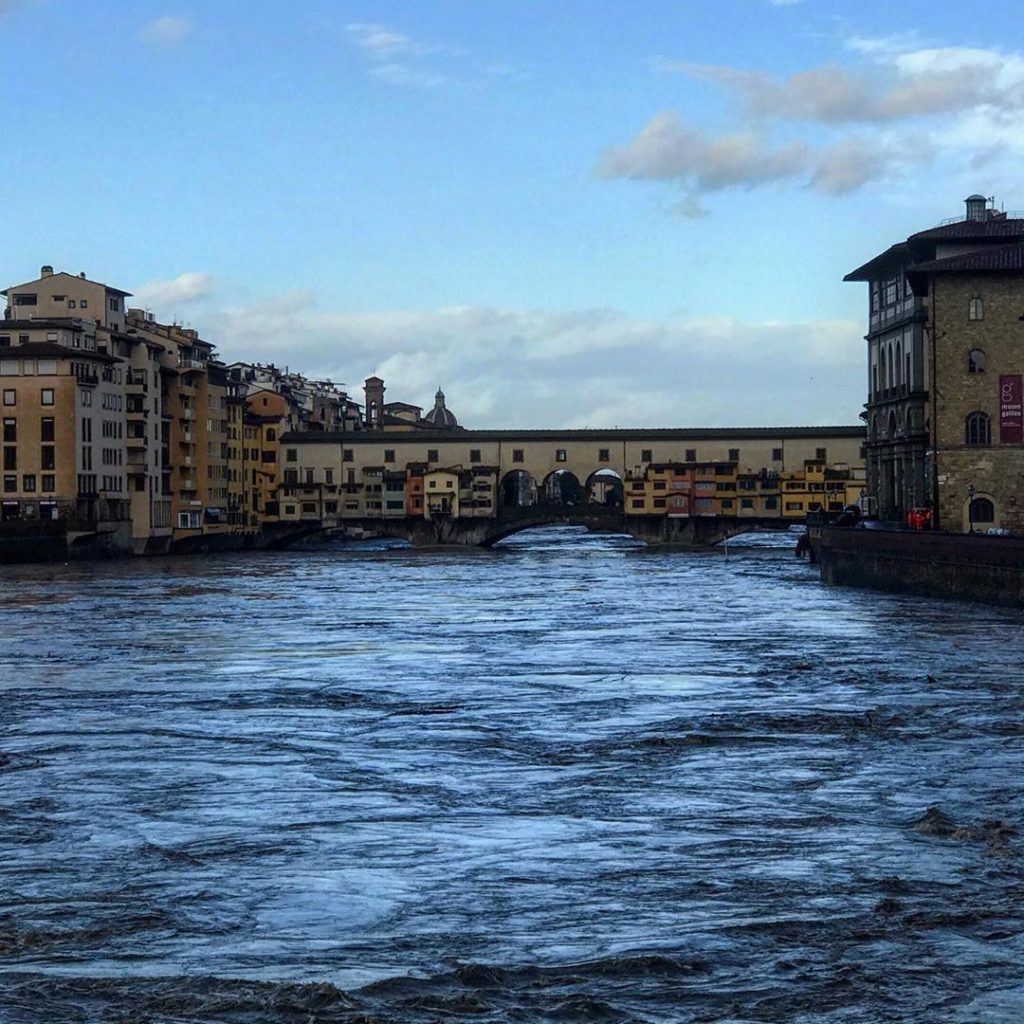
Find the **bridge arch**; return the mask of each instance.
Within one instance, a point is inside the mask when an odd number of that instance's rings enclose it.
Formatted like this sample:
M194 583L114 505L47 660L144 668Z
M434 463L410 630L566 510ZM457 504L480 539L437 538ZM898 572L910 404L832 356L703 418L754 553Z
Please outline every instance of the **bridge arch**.
M570 469L555 469L545 477L541 489L543 503L550 506L565 507L577 506L584 503L585 499L583 489L578 478Z
M535 479L528 471L520 469L515 469L506 473L501 479L501 503L504 508L525 508L534 506L538 499L538 491Z
M589 474L584 485L585 498L588 504L622 509L624 500L624 482L622 476L615 470L607 467L603 467Z

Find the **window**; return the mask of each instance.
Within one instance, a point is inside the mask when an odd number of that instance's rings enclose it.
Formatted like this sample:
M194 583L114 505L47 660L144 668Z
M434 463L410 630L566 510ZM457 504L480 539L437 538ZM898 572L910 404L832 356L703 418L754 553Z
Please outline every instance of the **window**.
M557 462L567 462L567 449L556 449L555 456Z
M54 426L55 422L52 417L47 417L41 419L41 429L40 440L43 442L53 442L55 439Z
M984 311L983 302L980 297L974 297L970 299L968 307L968 318L972 321L981 321L984 317Z
M56 490L55 483L55 476L52 474L43 474L41 477L41 491L45 493L52 493Z
M427 461L432 463L436 463L439 459L439 453L437 449L428 449L427 454Z
M11 339L9 335L0 335L0 347L11 347Z
M739 462L740 457L740 453L738 448L730 448L728 451L728 461L733 462Z
M652 450L648 449L641 450L641 462L649 462L653 461L652 454Z
M697 453L696 449L692 448L688 448L685 452L685 461L690 462L697 462Z
M184 511L178 513L177 524L178 529L200 529L200 513L197 511Z
M969 352L968 359L968 373L981 373L985 372L986 364L986 360L984 351L978 349L974 349Z
M334 485L334 475L332 469L325 469L325 480L326 484L330 485Z
M15 443L17 439L16 432L16 419L12 418L3 418L3 441L9 443Z
M14 300L14 306L37 306L37 294L24 293L15 295Z
M354 461L354 449L343 449L342 458L344 462L350 462Z
M741 509L753 509L754 505L753 499L749 498L741 498L740 505Z
M777 508L778 499L774 497L766 497L764 500L764 505L766 510L776 510Z
M301 502L301 509L304 514L314 513L317 511L316 504L313 502Z
M17 477L13 475L5 475L3 478L3 491L6 493L13 493L17 492Z
M598 462L610 462L610 449L599 449L598 454Z
M298 480L298 471L294 469L285 469L283 475L283 480L284 484L297 484Z
M67 304L69 309L76 309L76 300L70 299Z
M787 501L785 504L786 511L803 511L803 503L801 502Z
M16 404L16 391L13 389L3 389L3 406L12 406Z
M67 296L63 295L54 294L51 299L55 302L64 302Z
M40 448L41 454L41 469L46 470L51 470L55 469L55 447L52 445L45 445Z
M297 462L297 449L290 449L286 449L286 462ZM268 430L268 440L273 440L273 437L269 436L273 432Z
M971 524L980 523L986 524L993 523L995 519L994 508L993 502L990 499L982 497L976 497L971 502L969 511L970 521Z
M965 443L970 446L986 446L991 444L991 432L990 417L982 412L975 412L966 417Z
M469 461L472 463L479 463L481 460L481 450L477 449L471 449L469 455Z
M637 508L641 509L644 507L644 503L643 499L633 499L630 504L632 508L637 509Z
M53 389L49 389L43 388L40 393L40 403L44 406L50 406L54 405L54 393Z
M13 447L5 447L3 450L3 467L5 471L12 471L17 469L17 449Z
M816 453L815 457L817 461L823 462L827 460L827 449L822 447L823 448L816 448Z
M524 450L520 449L512 449L512 463L524 463Z
M116 312L119 310L119 300L113 296L108 299L108 305L109 311Z
M29 493L36 491L36 478L35 474L25 474L23 477L23 488L24 492Z
M383 459L384 463L395 463L395 450L391 449L384 449Z
M84 309L88 308L88 304L87 300L83 299L79 301L79 308Z
M311 468L307 468L305 472L305 482L308 484L314 484L314 470Z
M658 498L653 500L653 504L654 508L666 508L666 498Z
M274 428L268 428L266 431L266 439L268 442L272 442L276 440L276 432Z

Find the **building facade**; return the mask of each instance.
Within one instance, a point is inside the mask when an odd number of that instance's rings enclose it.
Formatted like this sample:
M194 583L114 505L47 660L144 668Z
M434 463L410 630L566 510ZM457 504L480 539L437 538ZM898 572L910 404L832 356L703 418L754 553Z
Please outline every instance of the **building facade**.
M1019 422L1021 376L1024 372L1024 328L1019 319L1024 313L1023 217L998 212L984 196L972 195L965 202L965 214L894 244L843 279L868 282L868 380L866 462L869 509L883 519L904 520L912 508L928 507L937 526L953 530L1022 528L1017 504L1024 498Z

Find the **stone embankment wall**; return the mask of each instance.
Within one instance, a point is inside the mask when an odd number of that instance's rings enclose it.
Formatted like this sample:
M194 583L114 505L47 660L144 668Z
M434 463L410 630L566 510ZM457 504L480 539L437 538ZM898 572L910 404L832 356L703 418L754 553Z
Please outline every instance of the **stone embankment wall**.
M1024 538L922 532L839 529L823 529L817 551L824 583L886 590L925 596L968 600L1014 607L1024 607Z

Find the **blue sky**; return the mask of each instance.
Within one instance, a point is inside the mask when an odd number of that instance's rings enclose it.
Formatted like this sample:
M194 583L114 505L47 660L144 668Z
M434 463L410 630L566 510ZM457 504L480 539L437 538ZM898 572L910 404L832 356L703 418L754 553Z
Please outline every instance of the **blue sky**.
M961 212L964 195L978 191L1024 209L1016 168L1024 145L1024 13L1017 4L985 4L983 19L950 4L755 0L591 2L347 2L0 0L7 151L0 198L10 228L2 262L8 283L29 279L44 262L132 290L161 318L192 323L229 358L259 358L350 383L379 371L394 397L426 403L439 383L467 426L669 425L855 422L864 397L863 286L841 284L841 275L900 237Z

